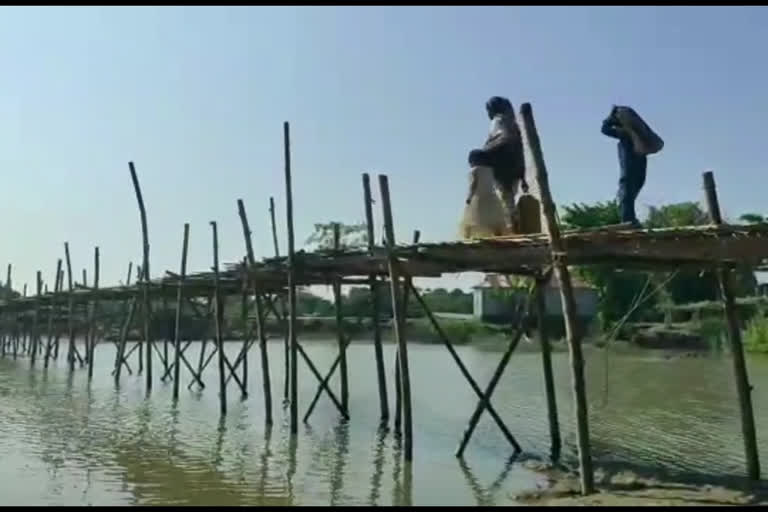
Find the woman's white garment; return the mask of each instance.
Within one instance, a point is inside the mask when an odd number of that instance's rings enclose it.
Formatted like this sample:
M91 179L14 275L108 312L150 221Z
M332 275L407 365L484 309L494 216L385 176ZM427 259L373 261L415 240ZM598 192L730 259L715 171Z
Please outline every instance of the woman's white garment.
M460 236L465 239L493 237L512 233L509 214L497 188L491 167L477 166L472 168L470 175L470 187L473 180L476 180L475 191L469 203L465 207L460 226Z

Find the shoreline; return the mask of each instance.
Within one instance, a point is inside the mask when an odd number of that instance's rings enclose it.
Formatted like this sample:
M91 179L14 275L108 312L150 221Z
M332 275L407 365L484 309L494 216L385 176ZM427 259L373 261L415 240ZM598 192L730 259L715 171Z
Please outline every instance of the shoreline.
M581 496L578 473L540 461L529 460L523 463L526 468L547 479L547 487L527 491L511 497L516 504L531 506L735 506L768 505L768 483L762 481L754 483L744 477L728 476L723 477L700 475L694 478L686 478L658 473L646 476L625 466L608 467L599 465L595 466L595 493L588 496Z

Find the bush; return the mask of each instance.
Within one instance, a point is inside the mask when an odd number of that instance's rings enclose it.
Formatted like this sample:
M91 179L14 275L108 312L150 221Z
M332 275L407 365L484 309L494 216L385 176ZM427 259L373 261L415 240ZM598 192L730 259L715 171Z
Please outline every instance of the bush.
M744 335L745 349L751 352L768 353L768 319L762 314L754 316L748 323Z

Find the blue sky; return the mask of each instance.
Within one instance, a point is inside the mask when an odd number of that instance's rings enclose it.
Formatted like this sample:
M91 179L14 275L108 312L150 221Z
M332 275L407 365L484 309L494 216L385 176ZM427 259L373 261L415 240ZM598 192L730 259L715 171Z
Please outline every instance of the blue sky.
M489 95L506 95L515 104L532 102L557 204L611 199L616 192L617 168L615 143L599 133L600 122L614 103L633 105L667 142L663 153L652 157L639 205L701 199L701 171L714 169L725 213L735 216L744 211L766 212L763 139L768 108L768 75L763 64L768 41L768 11L763 7L540 7L433 7L47 8L0 8L0 84L0 166L3 176L0 221L3 242L1 262L13 262L15 287L32 282L38 268L51 283L56 261L69 240L76 276L85 265L91 275L93 245L101 246L103 285L123 279L129 260L141 261L140 223L126 162L136 162L148 210L153 275L179 266L183 222L191 222L189 268L202 271L212 264L209 220L219 221L221 259L234 262L244 253L236 206L238 197L246 202L259 255L272 255L267 208L270 194L277 200L281 246L285 250L282 122L289 119L292 129L296 233L299 247L316 221L363 221L361 172L388 173L399 240L420 228L424 240L454 240L466 190L466 151L482 143L489 125L482 106ZM447 279L442 284L465 284L465 279Z

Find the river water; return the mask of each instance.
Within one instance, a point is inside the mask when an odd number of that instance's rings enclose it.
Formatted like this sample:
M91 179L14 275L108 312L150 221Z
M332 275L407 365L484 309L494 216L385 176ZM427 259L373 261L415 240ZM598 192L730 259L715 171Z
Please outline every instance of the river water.
M72 376L61 359L50 368L30 370L28 359L0 359L0 494L5 505L223 504L228 505L476 505L511 504L513 495L543 483L520 463L508 463L512 450L487 414L481 420L462 463L453 454L477 400L443 346L411 344L409 349L413 392L414 462L411 468L402 463L394 436L377 433L379 407L372 345L355 343L348 348L351 422L343 424L330 400L323 395L307 425L301 425L298 440L291 443L287 428L288 412L282 408L283 380L282 343L270 343L275 423L270 431L265 430L258 349L250 351L249 399L242 401L233 382L229 385L229 413L220 421L215 357L205 374L206 390L187 390L189 375L182 372L183 385L178 407L172 406L171 385L158 382L147 399L143 376L124 375L117 389L110 374L114 357L113 345L106 343L96 349L94 380L89 387L86 370L78 369ZM618 463L652 471L663 470L688 475L742 475L744 470L738 411L730 362L725 356L673 357L647 352L631 355L587 350L587 367L591 428L595 456L601 464ZM543 457L548 454L549 440L540 356L536 353L516 353L494 396L493 403L527 454ZM554 367L566 459L573 457L574 430L567 354L555 353ZM752 358L749 363L761 453L768 449L768 360ZM483 389L501 356L500 352L465 345L458 352ZM306 341L304 347L324 375L337 353L333 342ZM315 379L300 361L300 416L317 389ZM385 345L388 368L392 368L394 345ZM190 362L196 363L200 344L189 347ZM232 342L225 349L232 359L240 347Z

